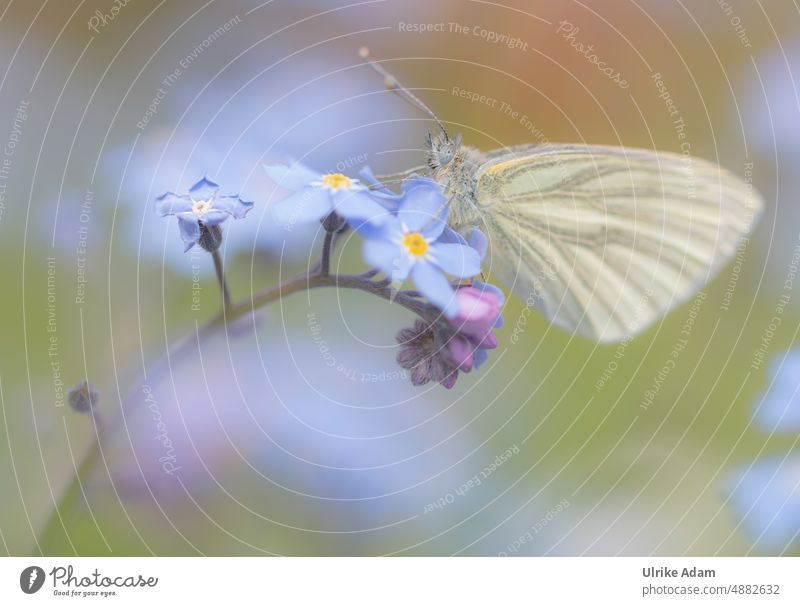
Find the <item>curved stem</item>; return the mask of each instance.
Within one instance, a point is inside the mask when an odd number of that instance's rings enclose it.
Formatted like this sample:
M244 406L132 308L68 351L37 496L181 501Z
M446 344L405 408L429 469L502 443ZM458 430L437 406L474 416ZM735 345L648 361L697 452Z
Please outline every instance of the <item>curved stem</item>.
M65 523L66 518L72 517L76 504L80 498L86 499L83 482L100 458L101 452L100 434L98 430L96 437L88 451L84 455L70 483L64 491L58 503L54 503L53 509L38 536L37 545L41 555L56 555L57 546L64 543L63 536L68 533Z
M327 286L360 290L397 303L415 313L424 317L428 315L429 309L428 305L415 298L412 293L401 291L395 291L383 282L376 282L365 276L345 275L302 274L280 284L257 293L247 300L234 303L218 314L200 330L218 326L252 312L259 308L293 293Z

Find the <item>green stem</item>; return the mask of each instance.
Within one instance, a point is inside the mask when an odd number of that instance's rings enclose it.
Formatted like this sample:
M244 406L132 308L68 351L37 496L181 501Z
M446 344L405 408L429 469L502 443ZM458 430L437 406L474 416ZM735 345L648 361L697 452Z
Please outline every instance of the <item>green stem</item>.
M83 483L101 456L100 434L84 456L75 474L59 500L54 506L39 535L37 543L41 555L62 555L58 553L68 539L68 532L65 520L71 518L80 499L84 498L84 492Z
M306 274L302 274L279 285L257 293L250 299L232 304L216 316L200 330L219 326L253 312L257 309L293 293L321 287L334 287L361 290L380 297L386 300L394 301L418 315L425 316L429 313L428 306L405 291L395 292L384 282L376 282L365 276Z

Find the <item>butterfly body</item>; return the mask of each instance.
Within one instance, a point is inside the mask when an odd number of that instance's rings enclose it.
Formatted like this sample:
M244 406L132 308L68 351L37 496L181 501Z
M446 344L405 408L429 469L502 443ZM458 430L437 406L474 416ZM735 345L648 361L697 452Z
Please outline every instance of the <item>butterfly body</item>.
M476 184L475 175L479 168L485 161L485 154L477 149L461 145L460 135L450 139L441 136L435 138L429 137L428 144L428 164L431 168L433 178L439 183L445 196L449 202L449 211L448 224L459 232L482 223L483 214L478 207L475 190Z

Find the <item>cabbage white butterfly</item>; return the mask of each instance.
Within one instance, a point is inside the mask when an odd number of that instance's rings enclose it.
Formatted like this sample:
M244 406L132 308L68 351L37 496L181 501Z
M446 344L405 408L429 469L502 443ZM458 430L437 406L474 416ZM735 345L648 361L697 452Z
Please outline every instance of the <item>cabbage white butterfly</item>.
M464 146L459 135L451 137L431 110L361 49L360 55L384 77L388 88L434 119L442 132L428 138L428 167L433 178L440 184L450 204L448 223L460 233L476 225L487 235L492 264L489 271L557 326L603 343L632 337L691 296L718 273L736 252L740 239L750 231L761 212L762 200L752 186L714 163L677 153L595 145L559 144L524 145L487 152Z

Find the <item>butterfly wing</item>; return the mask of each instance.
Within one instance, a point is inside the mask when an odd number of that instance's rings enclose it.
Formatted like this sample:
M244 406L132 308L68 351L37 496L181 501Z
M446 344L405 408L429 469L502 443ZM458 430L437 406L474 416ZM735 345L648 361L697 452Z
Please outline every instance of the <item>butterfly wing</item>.
M603 146L549 145L517 150L489 158L475 173L475 200L486 224L492 253L492 273L499 276L522 299L539 310L556 325L598 341L618 341L641 331L663 314L690 297L728 262L760 213L762 202L750 184L712 163L685 155Z

